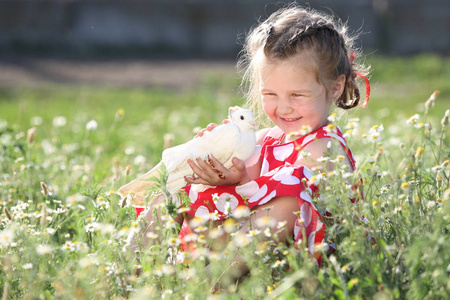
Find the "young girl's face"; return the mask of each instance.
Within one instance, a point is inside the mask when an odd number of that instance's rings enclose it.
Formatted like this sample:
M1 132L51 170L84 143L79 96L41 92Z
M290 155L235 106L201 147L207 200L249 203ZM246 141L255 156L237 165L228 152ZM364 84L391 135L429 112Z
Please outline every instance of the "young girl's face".
M262 100L263 108L268 117L286 134L301 130L303 126L310 126L312 130L317 129L327 123L327 119L332 101L327 95L326 88L318 82L316 72L307 67L302 67L302 59L295 57L279 62L270 63L266 60L263 64L260 74L260 91Z

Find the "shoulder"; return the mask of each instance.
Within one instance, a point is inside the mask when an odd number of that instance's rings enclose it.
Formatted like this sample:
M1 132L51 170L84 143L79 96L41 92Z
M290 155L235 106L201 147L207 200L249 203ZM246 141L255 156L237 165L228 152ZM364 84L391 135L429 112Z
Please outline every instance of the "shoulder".
M256 133L256 141L258 145L262 144L263 140L266 138L267 134L270 130L270 128L263 128L265 129L258 130Z
M313 140L304 147L298 157L296 163L297 164L303 165L309 168L325 167L326 169L330 170L334 169L334 165L329 160L335 160L338 156L342 156L345 164L352 168L352 165L345 150L342 146L340 142L334 138L326 137L321 138Z
M303 147L302 151L307 152L308 152L308 156L315 159L319 158L323 156L327 156L330 154L330 150L331 148L335 148L333 144L340 144L332 138L328 138L324 137L325 138L316 139L310 142L304 147Z
M347 147L347 143L341 132L340 128L335 125L331 124L318 129L315 133L313 138L309 139L303 149L319 156L325 156L323 155L333 156L342 155L347 156L346 147ZM326 128L331 128L331 130L329 129Z
M259 145L263 144L264 140L268 138L276 139L280 138L283 134L283 132L278 127L274 127L272 128L265 128L260 130L256 132L256 140L258 145Z

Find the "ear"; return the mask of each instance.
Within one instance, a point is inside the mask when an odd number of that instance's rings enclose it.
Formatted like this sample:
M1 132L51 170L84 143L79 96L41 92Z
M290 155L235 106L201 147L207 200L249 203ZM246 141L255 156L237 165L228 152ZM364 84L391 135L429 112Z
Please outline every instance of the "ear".
M345 75L340 75L336 80L333 85L331 91L331 99L334 102L341 96L343 92L345 87L346 79Z

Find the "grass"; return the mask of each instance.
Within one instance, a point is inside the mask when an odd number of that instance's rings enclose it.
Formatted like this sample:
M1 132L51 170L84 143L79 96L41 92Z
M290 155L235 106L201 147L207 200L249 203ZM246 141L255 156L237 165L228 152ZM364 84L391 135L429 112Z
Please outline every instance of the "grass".
M177 144L192 138L194 128L223 120L228 106L241 103L235 75L224 79L210 78L197 91L179 92L154 89L59 86L51 88L0 88L0 207L0 293L4 299L132 298L199 299L212 297L211 290L230 258L202 248L209 242L207 236L199 242L200 250L193 256L185 252L188 263L168 263L170 245L179 243L171 228L161 228L162 243L154 243L142 253L140 260L122 251L126 235L136 227L133 207L124 206L114 191L159 161L165 138L169 133ZM440 124L446 110L450 108L449 59L431 55L408 58L368 57L373 68L371 101L368 108L349 113L338 122L343 129L352 121L358 128L347 138L360 164L351 181L364 176L365 199L354 204L347 200L347 189L342 184L346 172L330 174L322 180L322 199L316 204L332 211L337 221L329 224L329 236L337 242L339 251L325 257L320 269L315 268L302 244L296 248L266 242L260 234L240 250L252 272L240 284L225 286L220 295L227 299L253 298L422 299L449 299L450 248L448 243L450 226L449 142L448 127ZM424 104L434 90L441 90L434 106L425 114ZM204 271L206 261L211 262L213 272L209 278ZM33 126L36 130L33 142L27 132ZM134 276L136 268L144 269L140 277ZM362 214L368 219L368 225L360 221ZM419 114L418 118L408 120L413 114Z

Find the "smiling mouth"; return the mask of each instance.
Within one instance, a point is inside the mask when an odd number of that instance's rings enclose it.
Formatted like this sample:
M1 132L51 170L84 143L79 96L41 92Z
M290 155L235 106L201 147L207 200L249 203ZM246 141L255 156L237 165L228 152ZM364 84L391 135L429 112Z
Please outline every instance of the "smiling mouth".
M283 118L281 119L287 122L293 122L301 119L301 117L297 118Z

